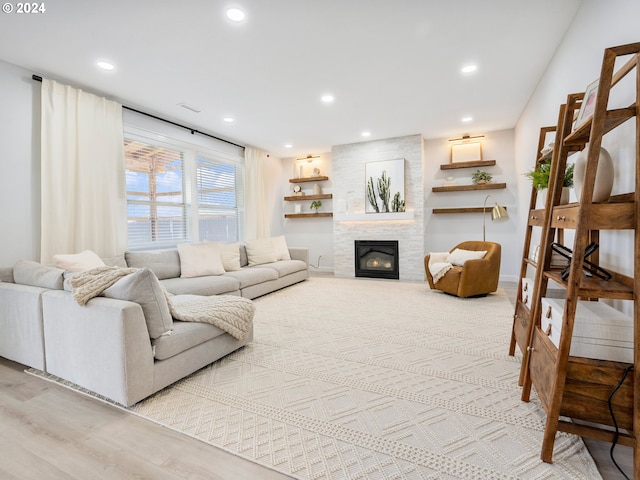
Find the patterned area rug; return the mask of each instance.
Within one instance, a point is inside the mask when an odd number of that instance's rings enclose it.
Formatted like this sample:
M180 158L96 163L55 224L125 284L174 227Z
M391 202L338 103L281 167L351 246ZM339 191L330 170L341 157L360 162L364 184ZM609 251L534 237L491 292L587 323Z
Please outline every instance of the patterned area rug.
M133 413L298 479L601 479L600 475L580 437L558 433L552 466L539 460L545 414L535 396L529 404L521 401L517 382L521 359L507 356L513 309L503 292L476 299L460 299L430 290L423 283L313 277L307 281L255 300L255 342L130 408Z

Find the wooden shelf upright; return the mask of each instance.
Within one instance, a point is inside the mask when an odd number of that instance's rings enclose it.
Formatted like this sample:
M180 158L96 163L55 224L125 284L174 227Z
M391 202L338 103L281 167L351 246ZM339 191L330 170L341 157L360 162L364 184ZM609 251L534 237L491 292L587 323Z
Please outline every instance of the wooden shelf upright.
M585 124L572 131L574 115L583 101L584 93L568 95L566 105L561 110L553 156L546 216L543 224L528 329L530 333L526 348L522 400L529 401L531 386L534 386L547 415L541 453L542 460L551 463L556 432L561 431L610 442L615 441L614 423L619 429L618 443L633 447L634 478L640 477L640 450L638 443L640 427L640 286L640 124L638 116L640 109L640 42L605 49L593 115ZM632 301L633 363L570 355L577 309L581 300L619 299ZM613 196L608 201L595 203L592 199L603 136L634 117L635 191ZM583 254L590 242L601 243L600 230L625 230L633 232L634 240L633 252L626 252L633 265L631 275L612 271L609 281L585 274ZM581 198L575 203L560 206L559 202L568 154L588 146L585 175ZM549 280L565 288L559 341L552 341L549 333L541 328L541 299L546 296ZM552 241L562 229L575 231L568 278L563 279L560 270L551 267ZM629 107L613 109L608 108L611 88L633 72L635 76L633 85L635 100ZM515 342L522 348L522 332L515 328L521 311L516 309L510 352L515 350ZM599 264L598 250L588 258L592 263ZM616 69L617 59L628 61ZM615 419L610 418L609 399ZM604 308L610 306L597 302Z

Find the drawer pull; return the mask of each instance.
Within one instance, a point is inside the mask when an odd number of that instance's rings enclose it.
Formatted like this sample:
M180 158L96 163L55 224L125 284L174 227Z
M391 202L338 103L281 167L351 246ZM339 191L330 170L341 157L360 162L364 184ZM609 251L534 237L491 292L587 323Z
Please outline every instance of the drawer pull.
M523 301L525 304L528 303L528 295L526 295L524 300Z
M530 217L534 220L536 220L538 217L534 215L533 215Z
M552 330L552 326L553 325L549 324L546 329L545 332L546 335L549 336L551 335Z
M553 307L549 306L546 314L546 318L551 318L552 316L552 308Z
M527 349L528 352L532 352L534 351L534 347L528 346Z
M567 217L558 215L557 218L558 221L564 221L567 219L565 218Z
M527 292L528 290L528 283L526 284L525 285L523 289L524 292Z

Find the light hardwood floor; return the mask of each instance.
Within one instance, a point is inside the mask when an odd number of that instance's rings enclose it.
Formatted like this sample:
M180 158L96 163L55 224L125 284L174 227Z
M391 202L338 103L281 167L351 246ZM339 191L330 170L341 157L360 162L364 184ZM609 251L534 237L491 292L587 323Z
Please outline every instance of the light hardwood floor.
M242 480L246 479L281 480L289 477L227 453L221 450L65 388L24 373L22 365L0 358L0 476L3 480L110 479L137 479ZM605 480L623 479L609 458L610 443L587 441L588 446ZM615 451L616 459L631 478L631 448L618 446ZM514 302L516 285L507 283L502 286Z

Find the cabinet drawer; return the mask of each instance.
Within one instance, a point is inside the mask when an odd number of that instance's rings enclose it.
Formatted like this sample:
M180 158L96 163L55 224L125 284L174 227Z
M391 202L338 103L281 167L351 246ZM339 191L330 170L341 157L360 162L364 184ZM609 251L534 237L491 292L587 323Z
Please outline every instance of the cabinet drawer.
M570 355L580 357L633 363L633 323L631 318L601 302L579 301L576 309ZM542 298L541 330L546 334L554 345L558 348L563 325L564 300Z
M578 209L564 206L559 207L554 207L551 217L551 223L552 227L556 228L567 229L575 229L577 225Z
M531 303L533 295L533 290L534 280L530 278L522 278L521 293L521 300L525 306L529 309L531 309Z

